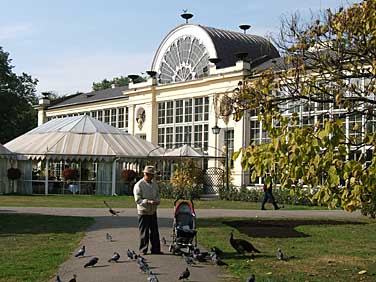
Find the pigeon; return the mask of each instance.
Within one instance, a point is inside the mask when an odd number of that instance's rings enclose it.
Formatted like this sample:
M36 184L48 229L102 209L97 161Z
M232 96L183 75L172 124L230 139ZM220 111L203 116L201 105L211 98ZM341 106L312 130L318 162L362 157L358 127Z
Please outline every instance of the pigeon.
M233 232L231 232L230 239L230 243L233 248L240 254L244 254L245 252L254 253L252 252L258 253L262 253L254 247L251 243L243 239L234 239L233 236Z
M206 262L206 258L208 254L207 252L203 253L202 254L198 248L197 250L199 251L194 250L192 256L193 254L193 258L198 261L201 262Z
M114 252L112 257L107 261L110 262L117 262L120 258L120 254L116 252Z
M73 274L73 278L68 281L71 282L77 282L76 279L77 275L75 274Z
M150 270L149 275L147 279L148 282L159 282L159 281L156 275L151 271Z
M190 272L188 268L186 268L186 270L181 273L178 279L178 280L182 280L184 281L189 278L190 274Z
M255 282L255 275L253 274L247 278L246 282Z
M228 264L221 260L220 257L215 254L213 254L211 258L213 263L219 266L226 266L224 265L228 266Z
M134 259L137 260L138 256L135 252L134 250L132 251Z
M284 256L282 251L279 247L278 249L277 254L277 259L280 260L284 260Z
M86 251L85 246L84 244L78 251L75 255L75 257L80 257L80 256L84 257L85 251Z
M141 260L137 260L137 265L138 263L139 268L141 271L142 272L147 273L149 272L149 268L148 265Z
M193 258L184 254L182 255L184 259L188 266L189 265L195 264L195 261L194 263Z
M218 248L218 247L215 246L211 248L211 252L215 253L216 255L220 257L223 256L223 251Z
M62 282L62 280L61 280L59 275L57 275L55 279L55 282Z
M162 237L161 241L163 245L167 245L167 242L165 237Z
M129 260L133 260L134 258L133 252L128 249L127 252L127 256Z
M93 258L88 262L84 265L84 268L91 266L93 266L100 260L96 257Z
M110 212L112 216L118 216L119 211L116 211L111 208L107 203L105 200L104 203L109 209L109 213Z
M112 242L112 235L110 233L106 233L106 240L110 242Z

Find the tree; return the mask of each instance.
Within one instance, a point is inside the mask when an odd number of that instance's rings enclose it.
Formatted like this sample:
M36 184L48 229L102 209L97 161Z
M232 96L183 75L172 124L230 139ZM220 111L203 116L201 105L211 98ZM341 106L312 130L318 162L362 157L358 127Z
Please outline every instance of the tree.
M369 0L335 12L328 10L319 15L317 19L305 24L295 15L283 21L279 38L274 41L281 50L282 58L273 61L272 67L262 72L252 74L250 78L241 83L231 97L232 113L235 120L240 120L246 111L250 111L258 116L263 122L263 130L267 132L271 142L260 144L252 144L234 154L234 159L240 155L243 168L251 170L252 178L265 177L267 184L278 178L282 187L290 188L292 193L297 193L306 188L313 190L312 200L333 207L340 206L349 211L360 209L366 214L370 207L376 207L376 158L374 151L376 140L376 100L374 95L376 88L376 0Z
M100 82L93 82L93 86L92 87L93 91L96 91L105 89L110 88L114 85L117 87L124 86L128 85L129 83L130 82L128 77L120 76L121 77L116 77L111 80L104 79ZM137 80L136 78L136 83L145 81L146 80L144 77L140 76Z
M36 88L37 80L32 78L29 74L23 73L20 75L15 74L12 70L11 60L9 57L9 53L5 52L0 45L0 121L0 143L5 143L18 136L34 128L37 124L37 113L32 105L37 103Z

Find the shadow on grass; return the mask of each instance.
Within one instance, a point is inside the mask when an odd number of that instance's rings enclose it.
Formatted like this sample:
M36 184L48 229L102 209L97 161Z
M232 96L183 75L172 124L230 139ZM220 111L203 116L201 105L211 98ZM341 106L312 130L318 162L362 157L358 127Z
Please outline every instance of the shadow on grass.
M19 234L37 234L60 233L76 233L84 230L90 225L94 223L94 219L85 217L56 216L33 214L0 214L0 237Z
M321 220L278 220L258 220L248 219L246 220L223 221L223 223L236 229L240 232L245 234L251 237L266 238L290 238L305 237L309 237L310 235L297 231L295 228L299 226L306 225L355 225L366 224L366 223L354 221Z

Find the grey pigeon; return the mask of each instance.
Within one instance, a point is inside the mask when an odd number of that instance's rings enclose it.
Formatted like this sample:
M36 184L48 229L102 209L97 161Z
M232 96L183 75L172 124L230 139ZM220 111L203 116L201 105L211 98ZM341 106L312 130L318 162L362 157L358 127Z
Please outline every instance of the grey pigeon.
M57 275L55 279L55 282L62 282L62 280L61 280L59 275Z
M85 253L86 249L85 250L85 245L83 245L81 249L79 249L77 253L76 252L75 257L79 257L82 256L83 257Z
M193 258L184 254L182 255L184 259L188 266L189 265L195 264L195 261L194 263Z
M127 251L127 255L128 259L133 260L134 258L133 252L128 249Z
M114 252L112 257L107 261L110 262L117 262L120 258L120 254L116 252Z
M88 262L84 265L84 268L91 266L93 266L100 260L96 257L93 258Z
M73 278L68 281L71 282L77 282L76 277L78 276L75 274L73 274Z
M255 275L253 274L247 278L246 282L255 282Z
M186 268L186 270L181 273L178 279L178 280L182 280L184 281L189 278L190 274L190 272L188 268Z
M280 260L284 260L284 256L282 251L279 247L278 249L277 254L277 259Z
M159 282L159 281L156 275L151 271L150 270L149 275L147 279L148 282Z
M147 273L149 272L149 268L148 265L141 260L137 260L137 265L138 263L139 268L141 271L142 272Z
M211 257L213 263L219 266L225 266L225 265L227 266L228 264L224 262L214 253Z
M106 233L106 240L110 242L112 242L112 235L110 233Z

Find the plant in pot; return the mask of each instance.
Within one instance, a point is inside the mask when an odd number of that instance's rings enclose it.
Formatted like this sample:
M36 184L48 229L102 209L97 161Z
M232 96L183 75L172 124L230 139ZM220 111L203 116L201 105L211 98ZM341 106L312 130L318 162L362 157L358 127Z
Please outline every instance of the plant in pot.
M21 177L21 173L20 169L11 167L11 168L8 169L7 174L8 179L12 181L12 186L14 194L16 192L14 186L14 181L19 179Z
M124 169L121 174L122 179L125 181L125 192L126 194L130 194L131 192L131 184L136 180L137 174L134 170L128 169Z
M79 173L77 169L67 168L66 168L62 171L62 175L63 179L69 183L70 181L74 181L79 179Z

